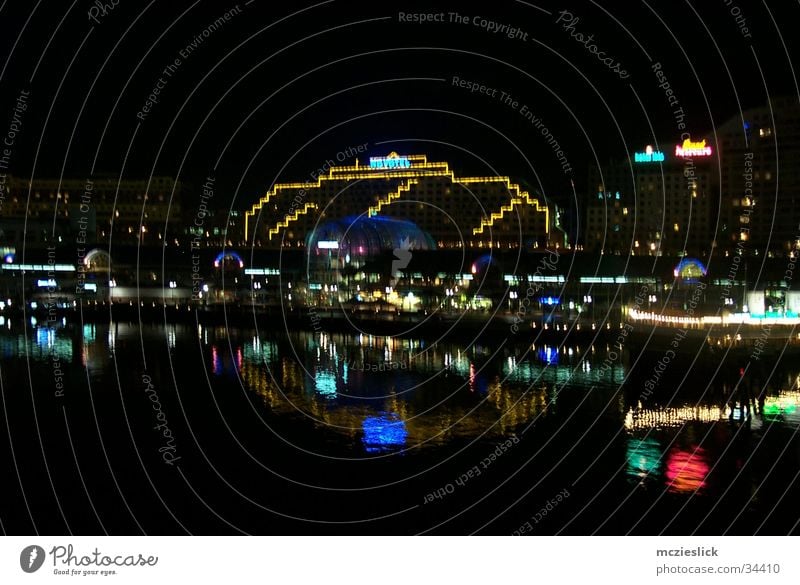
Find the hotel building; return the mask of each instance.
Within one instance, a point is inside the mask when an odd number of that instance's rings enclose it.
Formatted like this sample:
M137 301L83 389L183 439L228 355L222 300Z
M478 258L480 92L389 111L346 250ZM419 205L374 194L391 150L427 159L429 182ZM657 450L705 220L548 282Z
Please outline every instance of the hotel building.
M707 140L666 143L663 152L650 146L622 161L590 169L588 194L583 217L584 250L606 253L705 255L713 249L722 255L777 256L796 254L800 246L800 106L796 98L772 98L768 105L743 111L719 126Z
M276 184L245 213L245 232L248 243L266 247L304 247L317 226L326 221L349 217L385 217L412 222L431 236L438 248L523 248L532 249L564 245L564 235L559 227L557 209L540 196L528 193L506 176L458 177L446 162L429 162L425 155L399 155L394 152L385 157L372 157L365 165L358 161L348 166L331 166L313 182Z
M714 247L713 224L717 207L714 202L718 199L715 178L718 172L712 155L713 149L705 140L695 142L688 140L675 144L666 152L649 145L626 160L611 163L601 168L591 167L589 173L589 192L585 205L583 250L599 253L642 255L704 255Z

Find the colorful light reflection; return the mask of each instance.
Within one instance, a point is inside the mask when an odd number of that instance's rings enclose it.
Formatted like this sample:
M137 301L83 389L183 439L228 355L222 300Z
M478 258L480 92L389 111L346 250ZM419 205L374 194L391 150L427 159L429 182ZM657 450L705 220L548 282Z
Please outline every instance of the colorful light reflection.
M686 450L676 448L671 451L667 459L665 476L667 481L668 491L682 493L699 491L704 487L707 476L709 472L708 457L705 451L701 448Z
M211 354L212 373L215 375L221 375L223 368L222 360L219 351L214 344L211 349Z
M364 435L362 440L366 452L370 453L391 451L406 444L407 437L408 433L405 425L405 421L401 420L396 413L381 413L380 415L366 418L363 422L362 426Z
M763 407L763 414L765 419L769 421L775 421L796 420L798 412L798 404L800 404L800 392L792 391L776 396L767 397Z
M632 477L641 479L649 477L656 477L660 475L662 454L659 442L654 438L649 437L642 439L629 438L627 448L627 474Z
M327 371L317 371L315 377L315 389L317 394L327 399L335 398L337 394L337 390L336 377L334 373Z
M537 354L540 360L545 363L555 365L559 363L559 357L558 348L554 347L545 346L537 349Z

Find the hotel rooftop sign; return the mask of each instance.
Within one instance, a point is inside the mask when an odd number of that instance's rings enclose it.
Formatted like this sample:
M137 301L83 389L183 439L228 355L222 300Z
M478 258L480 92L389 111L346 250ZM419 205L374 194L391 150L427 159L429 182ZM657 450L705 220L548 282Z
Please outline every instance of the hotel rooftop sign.
M404 169L412 167L409 157L403 156L399 156L395 151L384 157L370 157L370 167L374 169Z
M681 145L676 145L675 151L675 155L682 158L707 157L712 155L712 147L707 145L706 140L696 142L686 138Z
M652 146L648 145L644 152L634 152L634 159L636 163L661 162L665 162L665 154L660 151L654 150Z

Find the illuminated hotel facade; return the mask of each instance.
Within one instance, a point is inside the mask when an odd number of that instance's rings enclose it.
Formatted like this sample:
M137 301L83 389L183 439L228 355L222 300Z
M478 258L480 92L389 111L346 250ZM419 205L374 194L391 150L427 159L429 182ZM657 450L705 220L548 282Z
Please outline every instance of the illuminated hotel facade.
M399 155L394 152L385 157L372 157L366 165L357 160L351 166L333 166L314 182L276 184L245 213L245 232L248 243L266 247L304 247L317 226L325 221L349 217L385 217L411 221L432 237L438 248L519 248L533 249L564 245L564 235L558 225L558 212L552 204L523 190L506 176L457 177L446 162L429 162L425 155Z
M774 256L796 255L800 249L800 107L795 97L771 99L770 104L741 112L719 126L709 138L662 143L663 150L650 146L632 154L629 159L590 169L589 188L583 218L583 248L588 251L608 253L667 255L705 255L713 249L721 255Z
M714 245L713 221L716 216L717 191L715 177L718 171L712 155L715 149L705 140L693 141L689 139L674 144L665 142L670 148L663 150L648 146L632 154L630 158L600 167L591 167L589 173L589 189L584 212L583 249L595 253L643 255L705 255Z

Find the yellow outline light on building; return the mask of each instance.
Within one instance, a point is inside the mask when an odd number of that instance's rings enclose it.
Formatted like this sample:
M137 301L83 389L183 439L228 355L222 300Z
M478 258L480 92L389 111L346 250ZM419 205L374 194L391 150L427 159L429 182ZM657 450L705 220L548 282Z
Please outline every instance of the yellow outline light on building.
M320 188L325 181L358 181L380 179L407 179L406 183L377 201L368 211L369 215L375 215L383 207L396 201L403 191L408 192L412 185L418 184L421 177L448 177L453 184L467 185L477 183L504 183L511 198L510 202L481 220L481 224L472 229L474 234L481 234L484 229L505 218L505 214L513 210L515 206L526 204L535 207L537 211L545 213L545 232L549 235L549 209L536 198L532 198L507 176L457 177L446 162L428 162L426 155L399 155L394 151L386 157L374 157L370 160L393 161L402 161L377 168L359 164L344 166L331 166L327 174L321 175L314 181L303 183L278 183L254 204L245 214L245 240L250 238L250 218L255 216L265 205L285 191L303 189L307 191ZM270 238L300 216L318 207L314 204L308 202L303 208L294 212L279 222L276 226L269 230Z

